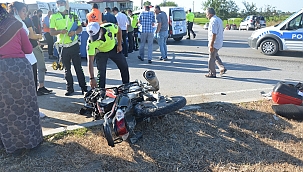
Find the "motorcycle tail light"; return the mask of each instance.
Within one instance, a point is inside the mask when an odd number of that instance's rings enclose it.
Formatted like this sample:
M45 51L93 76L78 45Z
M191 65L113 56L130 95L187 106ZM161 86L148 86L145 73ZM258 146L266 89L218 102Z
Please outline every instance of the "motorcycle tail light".
M123 110L119 109L116 112L116 116L115 114L116 119L114 125L115 132L116 136L122 136L128 133L127 128L125 123L124 114Z
M121 121L115 120L115 128L114 126L116 136L122 136L128 133L127 128L125 123L125 119L123 118L124 119L119 120Z

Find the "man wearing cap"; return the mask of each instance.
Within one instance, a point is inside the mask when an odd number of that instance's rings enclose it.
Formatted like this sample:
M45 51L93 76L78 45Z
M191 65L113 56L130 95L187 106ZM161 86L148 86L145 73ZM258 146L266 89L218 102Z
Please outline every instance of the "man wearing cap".
M192 14L191 9L189 9L187 14L186 16L187 24L188 34L188 38L186 39L190 39L190 32L192 33L194 38L196 37L196 35L192 29L193 25L194 17L195 17L193 13Z
M51 15L50 22L50 34L53 36L57 35L57 42L59 46L63 48L61 56L62 58L62 62L65 68L65 79L67 83L67 91L64 95L69 96L74 92L73 81L73 77L71 73L71 62L72 60L77 77L80 88L81 86L82 94L87 91L87 89L84 75L81 64L81 58L79 54L80 52L80 47L78 42L78 38L77 34L82 33L82 28L81 24L76 15L72 13L68 15L68 9L66 9L67 4L65 0L57 0L57 4L58 12ZM75 21L77 25L77 29L71 32L73 26Z
M129 72L128 65L126 59L122 53L121 54L122 48L122 32L120 28L116 24L110 23L105 23L100 26L97 22L92 22L87 25L86 29L89 35L89 39L87 47L88 61L88 67L89 71L90 83L91 88L95 88L97 87L101 88L105 88L107 59L110 58L117 66L119 68L122 79L122 84L129 83ZM95 57L97 65L98 73L98 79L96 80L94 73L93 65ZM117 46L115 36L116 34L117 40Z

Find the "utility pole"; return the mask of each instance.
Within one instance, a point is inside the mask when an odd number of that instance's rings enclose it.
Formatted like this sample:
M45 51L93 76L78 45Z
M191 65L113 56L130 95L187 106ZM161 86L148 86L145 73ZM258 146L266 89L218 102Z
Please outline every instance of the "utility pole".
M141 5L140 9L142 9L143 5L143 0L141 0Z
M194 12L194 2L193 0L193 5L192 12Z

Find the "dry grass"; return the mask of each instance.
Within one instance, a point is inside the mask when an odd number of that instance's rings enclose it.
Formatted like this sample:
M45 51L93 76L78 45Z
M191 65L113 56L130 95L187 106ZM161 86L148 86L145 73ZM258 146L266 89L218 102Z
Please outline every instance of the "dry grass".
M150 123L138 125L138 130L143 131L143 137L137 144L122 143L113 148L108 147L100 126L84 130L78 130L70 134L60 134L55 137L47 138L45 142L38 148L25 153L21 156L12 156L0 151L0 171L53 171L167 171L288 171L303 171L302 126L301 122L287 120L283 118L276 120L273 116L270 100L238 104L216 103L200 104L201 109L193 111L186 111L173 113L162 119L153 119Z

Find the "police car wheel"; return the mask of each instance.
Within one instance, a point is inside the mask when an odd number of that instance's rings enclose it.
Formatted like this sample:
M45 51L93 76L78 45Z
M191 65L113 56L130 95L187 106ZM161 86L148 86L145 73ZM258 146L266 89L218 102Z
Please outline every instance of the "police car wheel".
M267 40L263 40L260 46L261 48L262 53L266 55L275 55L278 51L278 44L275 40L271 39L265 39Z

